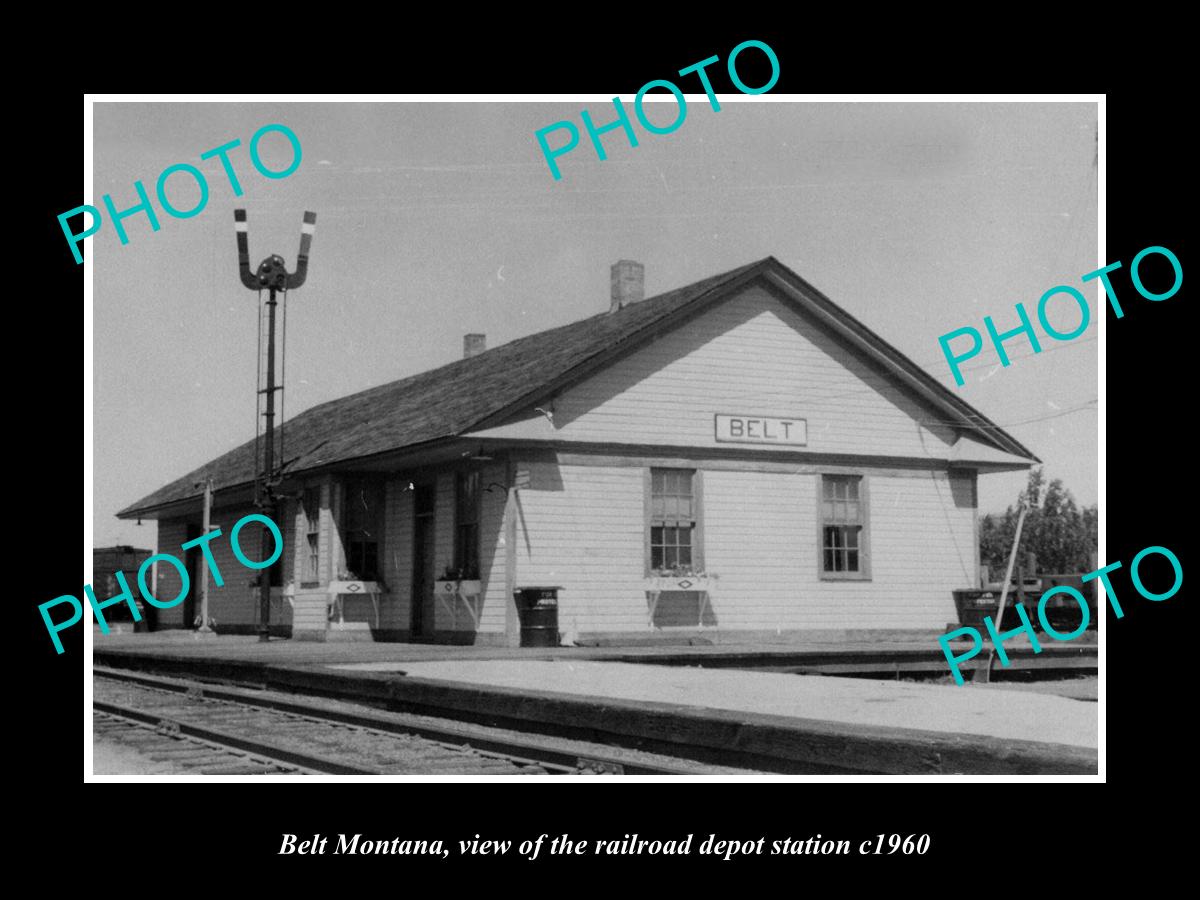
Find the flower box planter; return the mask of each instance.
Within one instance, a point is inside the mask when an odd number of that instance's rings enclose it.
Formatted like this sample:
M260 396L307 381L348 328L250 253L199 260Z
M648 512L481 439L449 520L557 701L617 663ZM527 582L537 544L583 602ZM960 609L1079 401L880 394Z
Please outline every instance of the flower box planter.
M478 579L448 580L444 579L435 581L434 590L436 600L446 608L451 617L451 630L457 631L458 605L459 599L466 608L473 628L477 631L479 626L480 607L482 602L482 582Z
M680 575L674 576L652 575L645 579L644 590L655 592L671 591L708 592L714 588L715 576Z
M369 623L346 623L343 616L342 597L347 595L356 596L368 596L371 600L375 623L375 627L379 628L379 594L386 590L381 582L354 580L352 581L330 581L328 588L328 601L331 621L336 616L335 626L340 630L354 625L360 627Z
M355 594L376 594L384 592L384 588L381 582L354 580L352 581L330 581L328 590L331 595Z
M701 594L700 602L697 613L697 626L703 628L704 612L711 607L711 594L718 576L689 574L668 575L656 574L644 578L644 588L648 601L647 623L651 630L655 628L655 617L661 594L677 592L693 592Z
M435 584L435 591L439 596L456 594L467 595L477 595L481 593L481 580L437 580Z

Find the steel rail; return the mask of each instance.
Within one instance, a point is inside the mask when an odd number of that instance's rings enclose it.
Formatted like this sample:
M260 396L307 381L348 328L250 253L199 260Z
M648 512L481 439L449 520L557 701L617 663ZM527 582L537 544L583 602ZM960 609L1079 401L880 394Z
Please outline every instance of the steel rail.
M207 698L312 718L322 722L346 725L390 733L412 735L454 747L467 747L480 754L505 759L522 766L537 766L551 774L575 774L581 771L631 775L708 775L733 771L680 759L671 764L647 762L617 748L590 745L585 755L563 746L564 740L524 734L518 740L497 736L492 729L455 721L436 723L428 718L393 712L386 713L337 705L337 701L315 701L264 695L252 690L94 666L93 676L130 683L197 698ZM340 774L383 774L378 771L349 766L326 760L324 764L341 765ZM262 755L290 751L272 744L257 751ZM151 713L142 713L142 720L153 724L165 718ZM296 763L315 768L321 767L321 759L313 756L310 763ZM219 732L195 726L186 726L199 731ZM230 739L251 743L244 738L228 735ZM98 709L103 708L99 700L92 704ZM223 742L224 737L211 739Z
M154 712L93 699L93 709L109 715L153 726L158 730L168 735L181 735L249 753L272 762L279 762L328 774L382 774L376 770L346 764L339 761L300 752L270 742L247 738L216 729L196 725L178 718L158 715Z

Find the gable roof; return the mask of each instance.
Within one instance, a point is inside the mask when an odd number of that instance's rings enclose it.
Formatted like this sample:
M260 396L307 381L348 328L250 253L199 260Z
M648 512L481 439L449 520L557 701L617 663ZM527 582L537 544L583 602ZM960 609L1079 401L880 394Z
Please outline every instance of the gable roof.
M285 423L289 474L462 435L602 366L614 356L638 346L641 339L726 297L734 289L763 274L800 295L813 311L831 319L847 337L967 430L980 434L987 443L1037 462L1033 454L777 260L769 257L631 305L522 338L447 365L312 407ZM211 476L216 490L251 484L255 474L255 440L251 440L117 512L118 517L131 518L201 494L203 482Z

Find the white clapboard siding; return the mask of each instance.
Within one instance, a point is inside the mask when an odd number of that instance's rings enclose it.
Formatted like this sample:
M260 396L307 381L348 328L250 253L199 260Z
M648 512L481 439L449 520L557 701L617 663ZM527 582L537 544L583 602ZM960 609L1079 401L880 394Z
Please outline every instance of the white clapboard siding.
M703 471L704 568L716 578L705 625L736 630L938 628L955 619L951 590L971 586L976 566L972 490L953 491L946 473L912 473L868 476L871 581L822 581L818 575L817 475L746 471ZM521 490L524 527L518 530L518 585L561 585L559 627L565 632L648 631L644 573L644 476L642 467L561 466L562 491ZM683 604L675 613L665 606L658 623L697 624L683 615L696 607L696 597L668 597Z
M318 548L318 581L325 586L336 574L336 567L332 559L334 543L335 522L332 509L334 485L326 478L319 486L321 508L319 517Z
M974 507L958 508L945 473L868 477L870 565L870 581L832 581L819 579L817 475L710 471L704 473L705 562L709 571L720 577L712 600L718 626L743 629L888 628L939 628L956 618L951 591L975 583Z
M560 466L562 490L521 490L517 535L517 586L559 586L559 626L562 631L632 630L646 627L647 602L644 592L644 472L637 467Z
M944 416L920 404L811 321L757 285L751 287L573 387L553 401L553 424L539 413L484 432L480 435L631 444L663 444L711 447L750 446L715 441L713 415L719 413L802 418L807 421L809 452L945 458L954 438L952 430L938 423Z
M318 636L323 638L328 626L328 593L322 588L314 589L298 589L293 599L293 636L299 638Z
M307 580L308 550L306 517L302 502L297 501L290 504L291 516L283 517L280 523L282 529L287 522L288 524L284 531L285 543L289 550L290 566L284 569L284 581L292 583L295 588Z
M484 594L480 614L479 632L503 633L505 629L507 548L505 541L505 511L507 498L505 466L494 463L484 467L481 477L482 501L480 532L481 536L481 576ZM498 485L489 492L488 485Z

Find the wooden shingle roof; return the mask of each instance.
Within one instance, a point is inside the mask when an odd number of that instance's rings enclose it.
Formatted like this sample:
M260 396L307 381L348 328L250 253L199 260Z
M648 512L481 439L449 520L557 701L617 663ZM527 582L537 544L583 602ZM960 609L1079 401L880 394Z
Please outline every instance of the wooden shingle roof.
M771 256L758 261L617 310L528 336L447 365L313 407L286 422L287 471L291 474L457 436L551 387L572 373L637 343L640 336L726 294L728 290L767 272L804 288L805 296L844 323L849 333L865 344L864 350L886 356L887 362L922 387L927 399L932 392L946 411L961 418L967 431L978 425L991 441L1020 456L1035 459L1031 453L897 351ZM251 440L119 511L118 517L131 518L201 495L203 482L211 476L216 491L253 483L255 471L255 440Z

